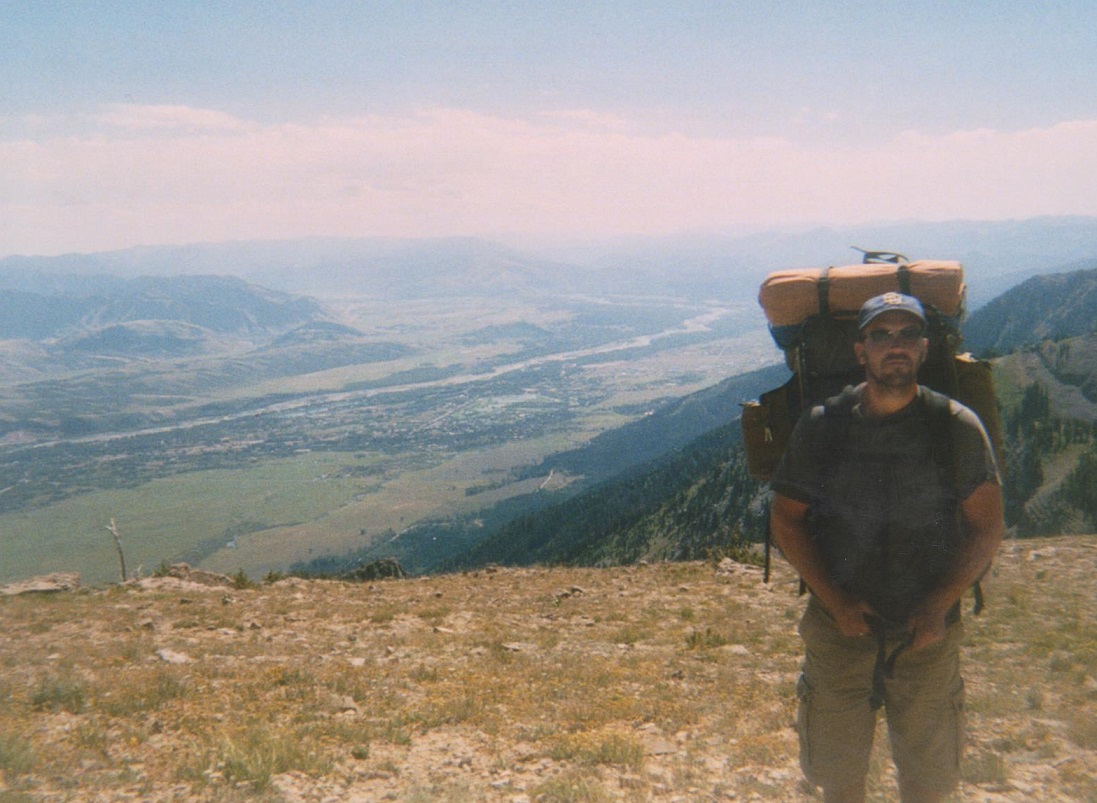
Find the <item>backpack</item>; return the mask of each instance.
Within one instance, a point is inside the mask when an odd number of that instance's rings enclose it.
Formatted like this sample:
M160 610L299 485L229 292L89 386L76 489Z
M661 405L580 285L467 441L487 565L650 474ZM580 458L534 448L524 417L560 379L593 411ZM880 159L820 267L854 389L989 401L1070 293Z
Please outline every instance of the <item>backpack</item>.
M934 261L911 262L900 253L863 251L861 265L770 273L758 294L772 335L793 374L786 383L743 405L741 424L749 472L755 479L767 481L776 469L800 414L817 404L823 404L829 443L837 444L848 429L851 394L842 391L863 381L863 368L857 362L852 345L858 336L857 317L862 303L875 296L896 291L919 298L926 313L929 348L917 380L936 393L925 394L932 454L941 476L955 476L948 397L968 406L981 419L1001 467L1002 431L989 364L960 351L965 289L961 263ZM914 641L911 633L889 655L884 651L888 633L872 628L878 647L869 704L873 711L883 706L884 679L892 674L897 657ZM769 582L772 547L766 507L764 582ZM973 585L976 615L985 604L979 579ZM807 590L801 579L800 592Z
M849 266L774 272L765 278L758 295L774 341L783 351L792 375L785 383L742 405L741 427L749 472L754 479L768 481L777 467L796 422L804 411L837 395L846 387L864 380L863 367L857 362L852 345L858 336L857 317L861 305L870 298L893 290L920 298L927 318L928 353L918 377L919 383L969 407L981 419L998 460L1002 454L1002 433L990 365L960 351L965 289L961 263L938 261L911 261L898 253L863 251L863 263ZM771 547L767 520L765 538L765 581L769 580ZM934 453L951 457L951 443L934 443ZM948 428L933 426L934 439L948 438ZM981 595L977 587L976 605L981 608Z

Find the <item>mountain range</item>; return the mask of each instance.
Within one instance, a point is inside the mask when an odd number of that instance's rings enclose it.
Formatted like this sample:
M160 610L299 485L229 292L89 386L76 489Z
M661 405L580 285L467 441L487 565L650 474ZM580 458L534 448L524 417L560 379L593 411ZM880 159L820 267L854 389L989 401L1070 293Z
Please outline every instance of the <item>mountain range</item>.
M851 227L819 227L738 234L695 234L578 243L516 246L468 238L408 240L383 238L310 238L294 240L141 247L112 252L53 256L10 256L0 260L0 288L20 288L17 277L41 274L78 276L101 282L104 274L120 277L208 274L229 275L288 292L322 294L336 290L393 298L427 298L547 293L638 294L665 293L733 300L753 300L758 284L768 271L789 268L850 264L861 260L854 247L902 252L912 259L945 259L962 261L967 269L970 308L975 308L1032 275L1048 272L1097 254L1097 217L1047 217L1026 220L881 223Z

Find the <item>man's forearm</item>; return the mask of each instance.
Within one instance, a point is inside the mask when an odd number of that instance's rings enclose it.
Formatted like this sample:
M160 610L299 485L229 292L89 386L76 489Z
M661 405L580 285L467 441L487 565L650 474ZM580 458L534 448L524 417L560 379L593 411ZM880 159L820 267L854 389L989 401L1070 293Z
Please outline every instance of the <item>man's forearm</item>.
M962 502L962 512L967 538L951 570L938 589L931 594L928 602L937 609L946 611L960 599L963 594L986 570L1000 546L1004 531L1001 491L998 485L988 482L980 486Z
M784 556L823 605L836 617L853 604L848 594L835 584L826 571L820 554L806 527L807 505L776 493L771 506L771 537Z

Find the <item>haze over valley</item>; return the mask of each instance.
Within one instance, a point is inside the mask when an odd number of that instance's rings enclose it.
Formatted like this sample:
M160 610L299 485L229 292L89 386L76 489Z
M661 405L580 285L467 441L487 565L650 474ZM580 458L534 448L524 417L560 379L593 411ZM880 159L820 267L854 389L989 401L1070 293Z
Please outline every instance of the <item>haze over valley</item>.
M532 487L560 487L574 479L564 474L518 480L516 470L638 417L671 398L712 385L734 368L745 370L771 363L775 357L754 313L743 304L665 296L563 296L555 286L511 295L502 287L485 294L479 276L460 276L475 291L440 299L413 292L378 298L340 292L319 303L222 277L115 279L12 271L3 274L7 326L3 364L0 580L76 566L90 583L116 578L118 570L106 528L115 518L132 565L147 571L176 560L263 573L324 553L366 545L441 510L467 510ZM21 317L27 331L13 331Z
M540 508L666 455L736 419L739 404L780 381L786 370L753 297L767 269L804 266L807 253L832 253L831 265L857 262L860 255L839 241L905 251L914 258L967 258L971 297L988 298L1022 281L1097 255L1097 220L1051 219L998 224L943 224L594 245L536 255L481 241L316 241L224 244L57 257L0 259L0 581L58 570L79 570L90 583L118 579L119 567L108 527L115 520L132 570L147 573L174 561L257 575L332 556L381 555L389 542L413 570L435 569L519 512ZM459 529L423 527L424 523L461 520ZM1007 349L1025 341L1017 324Z

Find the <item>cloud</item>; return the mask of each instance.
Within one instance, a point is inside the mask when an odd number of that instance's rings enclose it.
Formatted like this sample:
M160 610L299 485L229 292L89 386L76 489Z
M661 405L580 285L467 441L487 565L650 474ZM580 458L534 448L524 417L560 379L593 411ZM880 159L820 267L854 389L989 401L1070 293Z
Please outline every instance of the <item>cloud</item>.
M93 117L99 121L119 129L192 129L235 131L250 127L247 123L231 115L214 110L198 109L176 105L156 105L112 104L105 107L101 113Z
M977 130L934 136L912 131L869 147L806 146L796 140L704 137L673 131L653 133L642 123L580 110L517 119L435 107L403 115L372 115L271 125L242 120L223 112L177 106L118 105L102 109L91 128L61 125L0 139L0 253L52 253L158 243L300 236L582 235L603 236L810 223L842 224L891 219L996 219L1054 214L1097 215L1097 121L1080 121L1015 132Z

